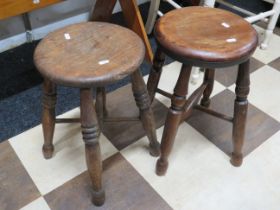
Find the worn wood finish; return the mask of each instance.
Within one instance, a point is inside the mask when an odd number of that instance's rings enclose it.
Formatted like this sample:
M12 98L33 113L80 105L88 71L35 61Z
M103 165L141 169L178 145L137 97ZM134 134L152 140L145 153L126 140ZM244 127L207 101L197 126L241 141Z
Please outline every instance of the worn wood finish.
M151 46L148 38L146 32L145 28L136 0L119 0L123 13L126 22L129 28L130 28L142 38L146 47L146 59L151 62L153 61L153 54Z
M144 42L146 49L146 59L150 62L154 61L153 60L153 54L151 46L146 33L145 28L136 0L119 0L123 13L126 22L129 28L131 29L141 37ZM91 16L91 20L96 21L110 21L115 4L116 4L117 0L106 0L108 1L101 0L97 0Z
M119 150L121 150L125 148L129 145L146 136L146 132L143 128L142 122L139 119L139 110L135 103L134 97L131 88L132 90L131 83L114 91L107 94L107 103L108 115L105 119L104 127L102 132L113 145ZM156 128L160 128L165 123L166 116L168 109L161 103L155 99L152 105L152 109L154 114L156 124ZM110 122L110 121L118 119L126 121ZM149 150L148 146L144 149ZM134 119L136 121L131 121ZM118 118L121 117L121 119Z
M161 89L157 88L156 91L157 92L162 95L166 97L171 99L172 98L172 94Z
M102 104L103 108L102 106L103 114L104 115L102 116L107 117L108 113L106 105L107 101L106 94L106 88L104 87L101 88L102 100Z
M82 132L84 143L85 141L86 161L87 165L89 174L91 179L93 191L92 194L92 200L95 205L99 206L103 204L105 200L105 194L104 190L102 186L102 163L100 147L98 141L100 134L97 118L94 107L92 103L93 98L92 97L92 91L89 89L80 89L80 100L81 120Z
M199 100L203 94L203 93L205 90L207 86L208 85L204 83L194 91L191 95L186 102L184 106L184 110L185 112L182 117L183 119L181 120L184 120L188 118L189 114L192 110L197 104Z
M175 87L173 96L171 100L171 106L168 113L165 124L161 143L161 155L157 162L156 171L157 174L161 176L165 174L168 166L168 157L171 151L182 116L184 112L184 108L185 104L186 96L188 92L188 85L191 72L191 66L185 65L183 65L177 82Z
M153 156L159 156L160 152L160 146L157 140L155 122L153 113L151 108L151 104L148 92L146 88L145 83L141 74L140 70L136 70L131 76L132 89L133 91L135 100L138 107L140 111L140 117L143 127L147 134L147 136L150 142L150 154Z
M236 93L236 97L234 107L233 133L233 147L234 147L232 155L231 163L235 166L240 166L242 163L243 158L242 151L242 147L244 143L245 130L247 113L248 107L248 102L247 97L249 93L250 78L249 65L249 61L247 61L239 66L235 92Z
M200 105L200 106L198 105L194 107L196 109L200 111L204 112L217 118L222 119L224 120L232 123L233 121L233 117L230 117L224 114L222 114L213 110L210 109L204 106Z
M153 102L158 85L160 78L165 59L165 54L158 48L157 48L153 62L152 69L151 67L150 73L147 84L147 87L149 94L151 102Z
M206 113L229 122L233 123L232 135L233 143L233 150L231 162L234 166L240 166L242 163L242 149L244 142L246 119L248 105L247 96L249 92L249 58L256 48L257 44L257 34L250 24L241 18L229 12L217 9L198 7L190 7L182 9L175 10L162 17L156 25L155 33L155 37L158 43L159 51L183 63L182 69L175 88L173 96L171 98L171 106L165 124L161 145L161 155L157 163L156 171L158 175L165 175L168 165L168 157L171 151L177 131L180 122L190 117L195 109ZM233 64L240 64L236 84L236 97L233 117L217 112L207 108L210 104L210 97L213 89L215 72L215 68L227 67ZM204 80L201 86L195 90L191 96L186 100L187 88L189 79L190 67L193 65L206 68ZM149 78L150 83L149 88L149 93L153 97L156 91L170 98L170 94L163 92L157 88L161 72L161 68L157 71L151 71ZM160 56L156 55L154 62L154 70L160 62ZM202 95L201 106L197 105ZM183 71L184 68L189 68L188 71Z
M144 46L141 40L137 35L126 28L116 25L108 23L96 22L89 22L85 23L74 24L63 28L51 33L43 39L35 50L34 57L34 61L41 74L56 83L62 85L77 87L101 87L124 78L132 73L142 63L145 50ZM69 35L71 39L65 39L65 34Z
M42 150L45 158L48 159L52 157L54 149L53 143L53 139L55 124L55 115L56 95L56 85L48 80L49 79L45 79L43 85L43 99L42 124L44 138L44 142Z
M126 28L108 23L100 22L89 22L68 26L54 32L47 36L37 47L35 51L34 58L36 66L45 78L44 88L43 109L43 125L45 141L43 148L44 155L47 159L51 157L54 149L52 144L55 122L61 123L64 122L70 123L77 122L81 123L83 139L85 143L85 147L86 159L88 170L92 184L92 200L94 204L98 206L103 205L105 198L105 194L102 184L102 161L99 143L100 127L102 129L107 118L105 85L122 79L127 76L131 76L132 80L132 88L137 105L140 111L140 117L145 131L150 141L150 154L157 157L160 153L159 144L156 137L156 129L148 93L140 71L138 69L144 58L145 49L142 40L134 33ZM81 115L80 119L55 119L55 101L56 97L55 84L77 87L80 89L80 105ZM97 91L96 96L96 110L93 102L91 87L96 87ZM97 114L98 115L100 126L98 124Z
M256 31L249 23L239 16L227 11L215 8L197 7L189 7L171 11L160 19L155 26L155 33L156 39L163 51L173 58L181 62L185 62L195 66L211 68L217 68L241 63L247 60L255 50L258 40Z
M106 95L105 88L103 87L97 87L96 90L96 101L95 105L98 118L100 128L102 131L103 126L104 118L107 114L106 107Z
M37 4L33 3L33 0L1 0L0 3L0 20L3 19L18 15L35 10L36 9L42 8L56 3L62 2L64 0L39 0L41 1Z
M96 2L91 14L90 19L92 21L100 21L109 22L111 19L114 7L115 7L117 0L106 0L108 1L100 0L96 0Z
M208 84L207 85L207 86L203 94L203 98L201 100L201 105L205 107L209 107L210 103L210 97L213 90L215 75L215 69L206 69L205 72L204 79L204 83Z

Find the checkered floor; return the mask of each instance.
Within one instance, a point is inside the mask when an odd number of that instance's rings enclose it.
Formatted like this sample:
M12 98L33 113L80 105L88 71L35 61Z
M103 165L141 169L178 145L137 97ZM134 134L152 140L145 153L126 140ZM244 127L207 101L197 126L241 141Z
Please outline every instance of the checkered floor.
M280 205L280 155L280 99L279 95L280 85L280 36L274 35L269 50L263 51L258 49L254 55L251 64L251 90L249 98L250 103L244 150L245 157L244 164L239 168L235 168L230 165L228 155L231 151L231 124L196 111L189 120L181 125L170 160L170 167L165 177L159 177L155 175L155 167L156 159L148 154L147 146L148 142L139 122L107 124L100 139L103 158L104 171L103 175L106 192L106 202L104 206L99 208L91 205L89 179L86 169L83 143L81 137L79 124L69 124L57 125L54 138L55 144L55 156L49 160L42 159L41 148L43 139L40 125L31 129L0 144L0 210L7 210L21 209L28 210L75 210L79 209L146 210L168 209L181 210L213 210L265 210L278 210ZM217 72L211 107L231 116L233 110L234 90L234 82L236 75L236 66L225 71L221 70ZM108 95L108 108L111 115L137 116L137 111L129 86L125 86ZM157 122L157 133L160 140L162 134L166 111L170 101L161 96L157 95L157 100L153 106ZM180 67L179 63L175 62L166 66L160 84L161 88L172 92ZM79 115L79 108L63 114L65 118ZM190 85L192 91L196 85Z

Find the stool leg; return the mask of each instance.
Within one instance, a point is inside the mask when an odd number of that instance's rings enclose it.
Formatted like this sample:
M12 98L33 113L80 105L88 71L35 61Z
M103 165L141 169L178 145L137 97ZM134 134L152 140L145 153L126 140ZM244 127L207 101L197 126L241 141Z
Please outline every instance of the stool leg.
M153 156L159 156L160 152L160 146L157 140L156 131L156 129L154 117L151 107L150 99L142 76L140 71L138 70L132 74L131 78L132 84L132 88L134 95L136 103L140 111L140 118L144 129L150 142L150 154Z
M107 101L106 98L106 91L105 87L102 87L102 94L103 108L103 113L105 117L109 114L108 113L106 106L107 103L105 102Z
M209 107L210 103L210 97L213 90L214 83L215 71L214 69L206 69L204 77L204 83L207 83L207 86L205 90L204 89L203 97L201 101L201 105L205 107Z
M96 106L95 104L97 116L99 124L101 130L103 129L104 117L108 116L107 115L106 104L106 94L105 87L97 87L96 90Z
M165 124L162 138L161 147L161 155L157 162L156 171L157 174L161 176L165 174L168 166L168 157L171 151L177 132L179 125L181 121L182 114L184 113L184 106L186 102L186 96L188 92L188 85L190 77L191 71L191 66L183 65L176 85L174 91L174 93L171 100L171 106L168 113Z
M233 145L234 149L232 155L231 161L232 165L236 166L240 166L242 163L243 157L242 152L242 148L244 141L246 122L248 103L247 97L249 93L250 77L249 79L250 74L249 69L249 60L244 63L239 65L238 75L237 77L236 86L235 93L236 91L236 96L234 108L233 130Z
M81 118L81 122L83 139L85 143L86 161L92 185L93 190L92 195L92 201L96 206L100 206L104 203L105 199L105 193L102 187L102 164L101 153L99 143L99 137L100 133L94 106L92 102L93 99L91 89L80 89L80 100Z
M55 114L56 94L56 85L48 80L45 79L43 85L43 104L42 121L42 125L44 138L44 142L42 150L44 155L45 159L48 159L52 157L54 149L53 143L53 139L55 124Z
M150 72L147 84L147 87L149 94L151 102L152 103L157 89L161 74L163 65L164 65L165 58L165 54L158 48L155 54L155 55L152 68Z

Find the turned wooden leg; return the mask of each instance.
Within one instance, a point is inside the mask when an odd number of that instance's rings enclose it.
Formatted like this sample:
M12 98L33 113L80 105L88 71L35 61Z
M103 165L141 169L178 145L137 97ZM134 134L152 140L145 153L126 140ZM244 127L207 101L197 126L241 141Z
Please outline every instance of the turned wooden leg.
M53 143L53 139L55 124L55 115L56 95L56 85L48 80L45 79L43 85L43 102L42 123L44 139L44 142L42 150L45 158L48 159L52 157L54 149Z
M236 166L240 166L242 163L243 157L242 153L242 149L244 141L246 122L248 103L247 97L249 93L250 77L249 79L250 74L249 69L249 60L239 66L238 74L236 83L236 87L235 91L236 93L236 97L234 107L233 133L233 151L231 161L232 165Z
M132 74L131 78L132 84L132 88L134 95L136 103L140 111L140 118L144 129L150 142L150 154L153 156L159 156L160 152L159 144L157 140L156 131L155 121L153 113L151 108L150 99L143 79L139 69Z
M168 113L165 124L162 138L161 147L161 155L157 162L156 173L161 176L165 174L168 166L168 157L172 149L173 145L182 116L184 112L184 106L186 102L186 96L188 92L188 85L190 77L191 71L191 66L183 65L176 85L174 91L171 101L171 106Z
M101 130L103 129L104 119L107 115L106 104L106 92L105 87L97 87L96 90L96 104L95 104L97 116L99 124Z
M81 118L81 122L83 139L85 143L86 161L92 185L93 192L92 193L92 201L96 206L100 206L104 203L105 199L105 193L102 187L102 164L101 153L99 143L99 137L100 133L96 115L94 107L92 103L93 98L92 97L92 91L89 89L80 89L80 100Z
M165 54L158 48L155 55L152 68L150 72L147 84L147 87L149 94L151 102L152 103L156 92L161 74L163 65L164 65L165 58Z
M214 69L206 69L204 77L204 83L207 83L207 86L205 90L204 89L203 97L201 101L201 105L205 107L209 107L210 103L210 97L213 90L214 83L215 71Z

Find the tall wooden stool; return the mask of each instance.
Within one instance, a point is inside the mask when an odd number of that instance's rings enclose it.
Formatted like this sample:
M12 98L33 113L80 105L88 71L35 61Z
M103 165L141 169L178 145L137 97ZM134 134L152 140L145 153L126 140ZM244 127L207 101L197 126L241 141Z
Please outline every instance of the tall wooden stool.
M138 69L144 58L145 48L140 38L133 32L123 27L107 23L95 22L89 22L68 26L49 34L37 47L34 55L34 59L36 66L45 79L43 89L44 93L43 98L43 106L42 121L44 137L43 154L46 159L51 158L54 150L53 138L55 123L68 122L81 122L82 134L85 145L87 167L91 179L93 191L92 198L94 205L103 205L105 198L105 194L102 185L102 161L98 139L100 134L99 125L103 123L103 117L98 121L97 116L93 102L92 91L93 86L99 89L104 86L120 80L127 76L131 76L132 88L137 105L140 111L140 118L144 128L150 141L150 153L155 156L159 156L159 144L156 138L154 118L150 106L150 101L148 93L140 71ZM56 119L55 114L56 92L56 85L61 85L80 88L80 105L81 119ZM104 116L104 98L97 96L97 108L98 116Z
M174 10L159 19L155 27L155 35L158 45L152 69L147 84L149 93L152 101L156 92L163 94L171 99L171 104L165 124L161 145L161 155L157 163L157 175L165 175L168 165L168 157L171 151L176 134L180 123L191 115L193 109L197 109L222 119L233 123L233 150L231 162L234 166L240 166L242 163L242 149L245 129L247 109L248 105L247 96L249 92L249 59L257 46L258 42L257 33L247 21L232 13L218 9L202 7L189 7L181 9ZM238 76L237 76L235 93L236 97L233 117L226 116L209 109L210 97L213 88L215 68L227 67L239 64ZM173 95L157 88L159 82L165 55L167 55L183 64L181 70ZM204 80L201 86L186 100L186 96L188 92L188 84L192 66L196 66L206 68ZM197 104L202 95L201 105Z

